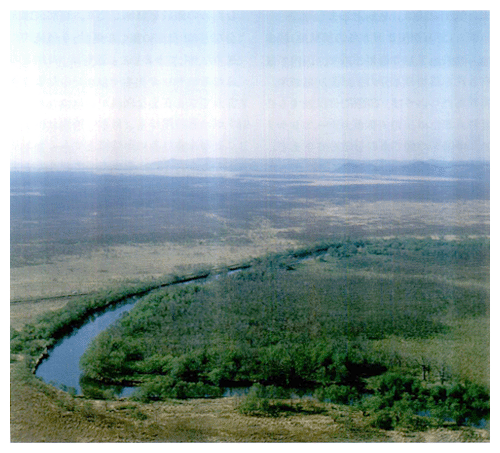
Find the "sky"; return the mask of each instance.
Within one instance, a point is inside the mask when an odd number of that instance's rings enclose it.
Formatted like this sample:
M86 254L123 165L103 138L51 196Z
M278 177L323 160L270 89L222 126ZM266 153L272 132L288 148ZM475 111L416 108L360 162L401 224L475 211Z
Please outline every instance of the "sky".
M301 158L489 160L490 154L490 17L487 11L20 11L10 13L11 111L11 165L42 166L143 164L161 160L209 157L242 158Z

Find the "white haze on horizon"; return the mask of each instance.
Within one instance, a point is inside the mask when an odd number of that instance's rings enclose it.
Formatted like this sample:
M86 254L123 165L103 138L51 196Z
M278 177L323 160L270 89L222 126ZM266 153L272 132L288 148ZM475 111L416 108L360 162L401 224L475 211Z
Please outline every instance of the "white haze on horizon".
M342 12L257 11L207 12L188 11L28 12L11 12L11 63L13 111L11 164L25 166L87 166L139 164L172 159L193 159L205 157L258 158L328 158L429 160L489 160L489 13L484 11Z

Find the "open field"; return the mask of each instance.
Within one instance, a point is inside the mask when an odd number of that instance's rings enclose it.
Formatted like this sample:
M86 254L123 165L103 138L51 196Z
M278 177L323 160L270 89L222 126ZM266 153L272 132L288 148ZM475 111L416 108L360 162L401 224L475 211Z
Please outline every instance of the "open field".
M128 282L146 281L171 274L183 275L195 269L238 263L270 252L286 250L310 244L317 240L347 237L440 237L489 236L489 181L472 180L458 182L449 178L405 176L378 176L354 175L348 178L333 174L245 175L235 173L222 177L217 173L208 178L197 176L108 176L81 175L82 179L56 174L51 182L19 175L13 178L11 205L11 328L20 329L42 314L65 306L72 295L119 287ZM333 408L326 414L296 414L276 419L250 417L235 412L236 399L184 401L180 404L104 402L71 398L62 392L23 378L23 361L14 361L11 365L11 437L13 441L206 441L210 442L281 441L401 442L406 441L489 441L489 431L467 428L452 430L439 428L417 433L379 430L368 426L360 413L346 413L345 409ZM471 360L463 364L456 352L448 360L463 374L476 374L476 379L484 383L489 377L489 369L476 367L488 360L489 346L486 342L489 319L483 318L455 325L457 339L472 335L475 342L456 342L454 351L464 351ZM464 275L450 275L458 287L489 288L489 269L470 268ZM440 339L428 340L408 340L404 345L409 355L417 356L422 349L438 357L443 345ZM402 345L391 339L379 341L378 347L386 352ZM356 273L363 279L377 272L360 268ZM477 355L478 344L483 346L484 355Z
M251 245L235 246L220 244L209 244L183 245L174 243L125 245L108 247L90 252L85 256L78 257L72 256L59 257L51 263L15 268L11 270L11 300L22 300L89 292L122 283L127 280L157 278L166 274L185 273L194 268L209 267L234 263L282 248L288 248L295 245L295 241L283 239L273 240L271 236L268 241L256 238Z

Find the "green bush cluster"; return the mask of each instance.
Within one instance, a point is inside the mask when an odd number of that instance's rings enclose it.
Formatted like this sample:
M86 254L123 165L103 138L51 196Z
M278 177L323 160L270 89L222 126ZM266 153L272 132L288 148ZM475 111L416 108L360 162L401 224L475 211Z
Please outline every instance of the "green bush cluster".
M292 395L291 390L276 386L264 386L257 383L250 388L246 396L241 399L238 406L239 412L245 415L258 416L267 416L274 417L286 414L301 413L312 414L316 414L325 412L325 408L311 403L299 401L290 401L289 399Z
M199 382L188 382L181 380L175 380L168 376L155 376L146 380L134 394L133 398L139 401L144 402L171 399L202 398L213 398L222 396L222 391L219 387Z
M346 405L348 404L352 404L360 399L360 392L357 388L347 385L343 385L331 384L333 385L318 388L314 393L315 398L316 398L320 401Z
M448 386L424 386L420 380L410 376L404 376L397 373L386 373L381 378L373 394L364 400L362 404L364 410L370 414L374 426L384 429L392 429L396 427L404 427L419 429L431 423L429 418L421 414L432 416L441 421L450 420L461 426L466 424L475 425L482 420L489 420L489 390L483 386L472 383L458 383Z
M241 386L257 383L291 388L312 387L323 384L335 383L360 389L364 387L364 378L378 374L386 369L383 365L369 360L368 350L361 344L347 344L341 341L324 341L301 345L293 345L281 343L260 348L241 347L233 346L227 349L218 346L197 350L192 350L184 354L163 356L156 354L144 360L138 360L139 354L130 348L121 346L121 340L112 340L113 328L104 334L105 340L93 344L82 358L81 363L85 370L87 378L111 382L119 382L123 379L144 381L141 387L148 386L153 382L167 385L169 389L176 383L197 383L218 388L237 385ZM97 348L103 347L106 354L106 360L95 360ZM151 380L151 376L158 376L159 381ZM118 347L108 348L109 342ZM166 390L159 393L166 394Z
M242 399L237 409L243 414L248 415L262 415L275 416L279 414L279 409L272 397L276 397L278 392L280 397L285 397L285 394L280 394L283 391L273 386L267 387L260 384L254 384L249 390L248 394Z
M427 387L418 378L388 371L379 377L373 389L361 389L346 385L334 384L317 388L313 396L320 401L339 404L348 404L361 409L368 415L372 426L387 430L398 428L406 428L412 430L422 430L432 426L441 425L445 422L452 422L459 426L468 425L478 425L481 421L489 421L489 390L483 386L471 383L442 386L434 385ZM254 384L239 405L239 411L245 415L274 416L284 412L300 411L300 402L294 406L282 400L291 397L292 391L281 387Z

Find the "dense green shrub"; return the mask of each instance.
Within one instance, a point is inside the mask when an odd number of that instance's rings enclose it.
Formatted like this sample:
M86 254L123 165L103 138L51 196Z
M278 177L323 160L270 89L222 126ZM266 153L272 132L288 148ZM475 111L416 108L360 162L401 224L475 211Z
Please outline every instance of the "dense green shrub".
M274 412L271 407L270 399L264 396L260 395L259 389L254 385L250 390L248 394L244 397L238 407L238 409L242 414L249 415L274 415Z
M456 384L447 389L446 410L448 416L455 420L459 426L467 424L478 424L483 419L489 419L489 391L484 387L476 384L469 383L465 384Z
M242 414L258 416L277 416L284 412L300 412L302 409L301 404L293 405L281 400L290 396L290 392L283 388L274 386L264 386L260 384L254 384L249 390L246 396L242 398L239 404L238 409Z
M395 421L393 415L389 409L385 409L376 412L371 418L371 425L377 428L387 430L391 430L395 428Z
M360 395L359 391L355 388L350 386L340 385L329 385L331 386L318 388L314 393L314 395L318 400L328 402L340 404L351 404L359 399Z
M201 398L212 398L222 396L222 390L218 387L198 382L175 381L170 376L157 376L147 380L141 384L136 392L134 393L133 398L139 401L146 402L159 400L172 399Z
M447 387L441 386L426 387L416 378L409 376L403 376L396 373L387 373L380 378L373 396L365 399L362 405L364 410L371 414L372 420L375 426L391 426L383 429L391 429L395 427L406 427L414 429L426 427L430 422L428 417L422 417L417 414L429 414L441 420L452 420L459 426L466 424L477 425L480 421L489 419L489 392L485 387L475 384L468 383L464 384L457 383Z

